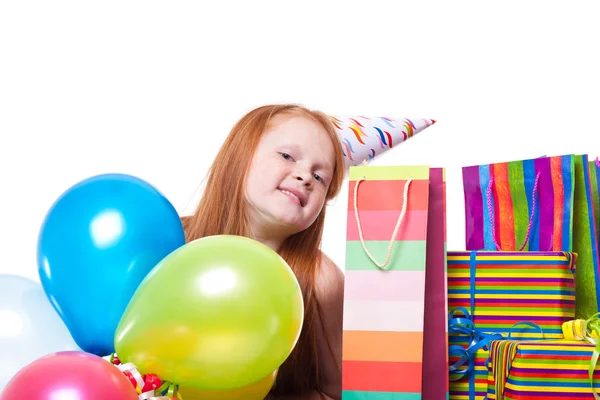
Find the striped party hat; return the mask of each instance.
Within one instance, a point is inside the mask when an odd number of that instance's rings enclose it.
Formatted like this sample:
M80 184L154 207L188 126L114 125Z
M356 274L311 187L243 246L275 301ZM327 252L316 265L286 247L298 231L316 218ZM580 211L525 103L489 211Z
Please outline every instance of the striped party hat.
M430 119L419 119L372 117L359 116L349 117L330 115L329 116L338 133L345 158L347 167L360 164L371 159L393 147L398 145L435 123L437 121Z

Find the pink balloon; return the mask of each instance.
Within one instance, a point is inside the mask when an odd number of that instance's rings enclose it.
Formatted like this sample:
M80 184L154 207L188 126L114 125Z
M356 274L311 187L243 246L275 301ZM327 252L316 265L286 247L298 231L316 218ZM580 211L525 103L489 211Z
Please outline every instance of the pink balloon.
M19 371L8 383L0 395L0 400L13 400L17 399L38 400L55 400L59 399L78 400L138 400L138 396L133 386L125 375L109 362L93 354L76 351L67 351L50 354L42 357L29 364Z

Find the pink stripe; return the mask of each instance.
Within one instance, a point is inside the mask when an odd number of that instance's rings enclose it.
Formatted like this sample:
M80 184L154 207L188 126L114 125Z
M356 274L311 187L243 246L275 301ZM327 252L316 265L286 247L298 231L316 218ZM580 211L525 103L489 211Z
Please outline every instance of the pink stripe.
M393 301L423 301L424 296L425 274L423 271L387 271L383 272L375 271L358 271L352 270L345 272L346 278L345 294L345 298L349 300L370 300Z
M391 240L394 229L400 215L400 211L384 211L360 211L359 216L364 240L368 240L387 241ZM401 224L396 240L426 240L427 236L427 222L428 210L414 210L412 211L407 211ZM360 240L357 227L354 211L349 211L347 215L347 240Z

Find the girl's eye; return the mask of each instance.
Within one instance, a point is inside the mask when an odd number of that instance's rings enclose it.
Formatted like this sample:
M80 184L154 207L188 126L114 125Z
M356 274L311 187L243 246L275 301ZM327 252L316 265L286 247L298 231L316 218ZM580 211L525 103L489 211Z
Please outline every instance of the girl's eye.
M318 181L322 182L322 183L324 182L323 178L316 174L314 174L314 178Z
M285 153L280 153L283 158L287 160L293 160L293 159L289 154Z

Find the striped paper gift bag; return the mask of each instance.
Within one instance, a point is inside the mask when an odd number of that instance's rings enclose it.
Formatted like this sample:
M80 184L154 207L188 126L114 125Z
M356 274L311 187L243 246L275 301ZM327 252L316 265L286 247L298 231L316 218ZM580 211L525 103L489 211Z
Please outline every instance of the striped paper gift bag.
M577 293L576 316L583 318L600 311L600 277L598 253L598 238L594 211L590 164L587 155L564 155L524 160L463 167L463 184L465 200L466 235L466 250L517 251L566 251L578 254Z
M450 311L460 308L467 310L476 329L482 332L506 336L514 325L524 321L536 324L543 330L545 340L562 338L562 324L575 318L575 292L573 272L575 268L576 255L568 252L504 252L482 251L452 251L447 254L448 282L448 307ZM471 374L450 383L450 398L454 400L483 399L487 392L487 351L481 349L475 354L474 367ZM457 344L467 348L471 340L468 336L451 334L449 338L450 345ZM527 330L512 329L522 337L540 337L538 332ZM457 357L449 357L451 366L457 361Z
M350 167L350 172L345 275L342 382L343 400L446 400L448 393L447 349L447 303L445 245L445 187L443 170L426 167L376 166Z
M537 400L546 399L561 400L594 399L593 389L600 394L600 367L594 368L593 380L590 380L589 371L595 346L589 343L581 341L555 340L531 341L498 340L490 343L490 367L487 400Z

